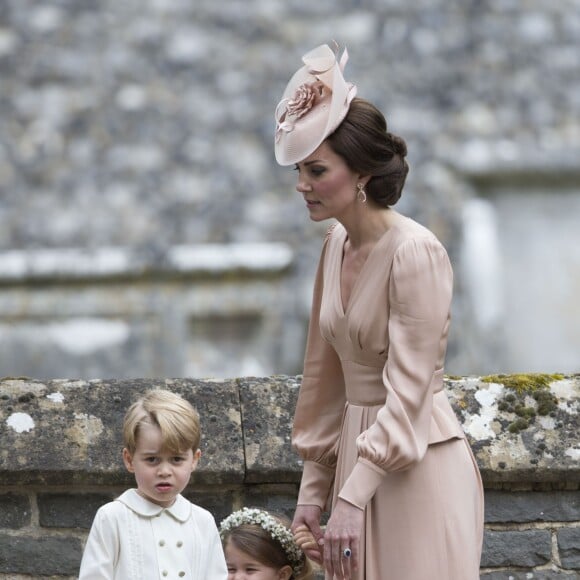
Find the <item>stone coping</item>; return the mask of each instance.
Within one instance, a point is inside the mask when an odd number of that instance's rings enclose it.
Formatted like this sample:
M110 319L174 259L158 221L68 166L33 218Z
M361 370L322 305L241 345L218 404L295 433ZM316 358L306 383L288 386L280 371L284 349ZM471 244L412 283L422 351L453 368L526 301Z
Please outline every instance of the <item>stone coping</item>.
M239 272L258 274L276 274L284 271L292 264L294 257L292 249L285 243L241 243L227 244L175 245L162 252L157 252L121 247L104 247L92 249L64 248L21 250L9 250L0 252L0 284L11 284L34 280L57 282L87 279L128 278L141 277L145 274L170 276L195 275L221 275Z
M194 481L203 484L278 483L299 481L302 464L290 445L291 423L301 376L246 377L223 380L199 379L61 380L44 381L25 378L5 378L0 381L0 482L6 486L39 484L56 485L125 485L133 482L121 462L121 424L125 410L137 397L150 388L167 388L182 394L198 408L202 421L202 458ZM446 377L445 382L450 399L472 446L485 483L509 482L580 483L580 441L578 419L580 400L580 375L531 375L488 377Z

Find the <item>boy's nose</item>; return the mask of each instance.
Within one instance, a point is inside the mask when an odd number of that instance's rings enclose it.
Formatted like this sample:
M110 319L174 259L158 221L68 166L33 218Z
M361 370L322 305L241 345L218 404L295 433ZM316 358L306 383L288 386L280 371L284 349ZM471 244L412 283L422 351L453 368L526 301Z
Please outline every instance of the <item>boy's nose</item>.
M170 473L170 465L166 462L161 462L158 467L158 473L162 475L166 475Z

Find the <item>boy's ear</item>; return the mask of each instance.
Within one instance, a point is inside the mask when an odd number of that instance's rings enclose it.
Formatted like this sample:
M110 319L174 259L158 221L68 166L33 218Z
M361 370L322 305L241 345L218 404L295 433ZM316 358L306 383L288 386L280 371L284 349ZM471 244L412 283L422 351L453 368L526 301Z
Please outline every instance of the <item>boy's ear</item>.
M193 472L197 467L198 463L201 457L201 451L202 450L198 449L194 452L193 456L192 469Z
M132 456L126 447L123 450L123 460L126 468L130 473L134 473L134 468L132 458Z
M289 580L292 575L292 568L288 565L287 565L278 570L278 579L281 580Z

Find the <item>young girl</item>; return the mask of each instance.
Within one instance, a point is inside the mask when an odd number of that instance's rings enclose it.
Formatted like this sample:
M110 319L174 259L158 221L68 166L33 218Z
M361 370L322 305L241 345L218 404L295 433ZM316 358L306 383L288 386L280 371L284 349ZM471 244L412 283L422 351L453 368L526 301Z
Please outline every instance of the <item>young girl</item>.
M311 564L297 544L289 528L289 521L259 509L244 508L233 513L221 522L220 532L228 569L228 580L243 580L251 576L252 580L309 580L314 577Z
M196 580L227 580L227 570L215 521L210 513L186 500L181 494L187 485L200 457L200 433L199 416L192 406L177 394L164 390L153 390L131 406L125 416L123 431L124 440L123 459L127 470L135 475L137 488L126 491L115 500L101 507L95 517L82 558L79 580L156 580L166 578L188 578Z

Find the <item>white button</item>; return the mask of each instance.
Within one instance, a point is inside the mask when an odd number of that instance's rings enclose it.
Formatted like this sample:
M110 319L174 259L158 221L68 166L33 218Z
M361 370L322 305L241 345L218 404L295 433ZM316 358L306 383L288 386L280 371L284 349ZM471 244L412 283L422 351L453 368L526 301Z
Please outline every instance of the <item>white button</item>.
M168 573L165 569L162 573L162 574L164 577L168 576Z
M159 541L159 546L163 547L165 544L165 539L164 541L163 539Z
M185 576L185 572L181 571L180 571L178 575L180 576L178 577L183 577Z
M178 541L176 545L178 546L176 547L180 547L179 548L183 546L183 542L182 541Z

